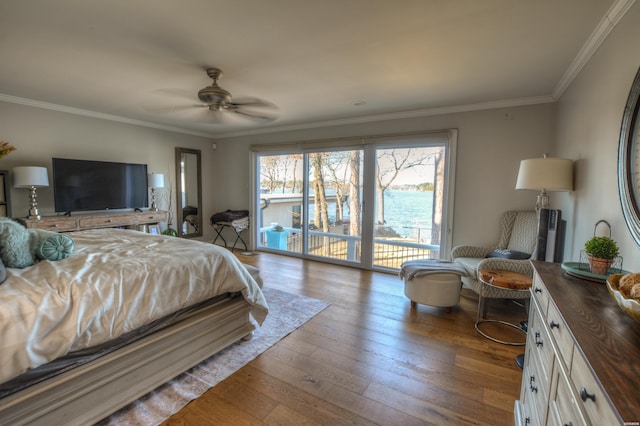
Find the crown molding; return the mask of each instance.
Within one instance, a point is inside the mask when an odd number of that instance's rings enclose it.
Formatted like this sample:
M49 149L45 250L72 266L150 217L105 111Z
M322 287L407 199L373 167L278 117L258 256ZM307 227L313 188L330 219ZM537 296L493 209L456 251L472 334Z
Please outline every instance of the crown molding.
M0 101L12 103L61 112L117 122L202 137L220 139L251 135L281 132L366 123L377 121L406 119L411 118L467 112L481 110L520 106L554 102L552 96L544 96L504 100L481 103L432 108L391 113L378 114L349 118L295 124L224 133L207 133L171 126L109 114L49 103L0 93Z
M578 75L609 34L622 18L631 6L634 4L635 0L616 0L612 5L596 27L568 68L554 89L552 93L554 100L558 100Z
M390 120L396 120L439 115L459 113L482 110L522 106L555 102L551 96L539 96L537 97L521 98L453 106L441 107L407 111L400 112L369 115L357 117L305 123L279 126L242 131L224 133L215 136L216 139L221 139L252 135L311 129L316 128L337 126L358 124Z
M164 125L157 123L140 120L109 114L103 113L72 107L44 102L0 93L0 101L60 112L123 123L183 134L208 138L213 136L208 133L204 133L176 127Z

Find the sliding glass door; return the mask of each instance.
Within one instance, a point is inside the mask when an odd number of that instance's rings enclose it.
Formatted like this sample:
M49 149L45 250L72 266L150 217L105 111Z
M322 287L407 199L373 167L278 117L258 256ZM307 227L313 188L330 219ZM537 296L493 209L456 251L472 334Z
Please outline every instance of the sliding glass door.
M374 246L373 267L398 269L404 261L415 259L434 258L440 257L444 203L444 171L445 145L417 146L404 148L386 147L376 149L376 171L374 229Z
M306 252L310 255L353 263L361 263L361 196L362 150L351 150L349 151L328 151L312 152L307 155L309 163L307 180L308 184L306 209L308 213L305 224L308 231Z
M349 147L336 146L276 151L267 149L255 153L256 179L255 219L254 238L259 249L376 269L397 270L404 261L413 259L438 258L447 248L447 221L451 216L448 193L452 190L451 174L452 142L449 138L413 138L377 140Z
M349 151L322 151L299 154L262 155L258 157L258 168L260 172L260 182L259 201L260 209L259 247L353 263L360 263L361 241L361 196L362 150Z

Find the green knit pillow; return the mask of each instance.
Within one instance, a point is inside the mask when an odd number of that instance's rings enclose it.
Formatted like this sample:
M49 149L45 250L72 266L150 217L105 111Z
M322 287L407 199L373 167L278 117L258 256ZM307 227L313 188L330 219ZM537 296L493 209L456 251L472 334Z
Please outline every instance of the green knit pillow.
M23 268L33 265L35 261L33 254L32 247L35 241L37 241L37 235L29 232L25 227L9 218L4 217L0 217L0 259L5 266L9 268Z

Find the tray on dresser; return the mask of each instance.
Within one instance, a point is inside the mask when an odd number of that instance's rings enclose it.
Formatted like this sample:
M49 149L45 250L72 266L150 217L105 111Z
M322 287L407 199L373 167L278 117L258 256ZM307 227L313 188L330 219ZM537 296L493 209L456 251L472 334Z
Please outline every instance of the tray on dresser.
M589 271L589 267L588 264L576 262L565 262L561 264L561 268L568 274L579 278L604 284L606 283L606 281L610 274L608 275L595 274ZM612 274L625 274L630 272L621 269L615 268L611 268L609 272Z

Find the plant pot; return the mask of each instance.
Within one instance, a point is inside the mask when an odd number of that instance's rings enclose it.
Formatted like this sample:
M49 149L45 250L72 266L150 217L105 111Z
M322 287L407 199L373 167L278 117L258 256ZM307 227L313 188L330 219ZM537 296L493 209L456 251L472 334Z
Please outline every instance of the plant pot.
M606 275L613 262L613 259L608 259L596 258L588 255L588 261L591 272L595 274L602 275Z
M266 231L267 239L267 247L272 248L283 250L287 250L287 242L288 232L284 231L280 232L271 230Z

